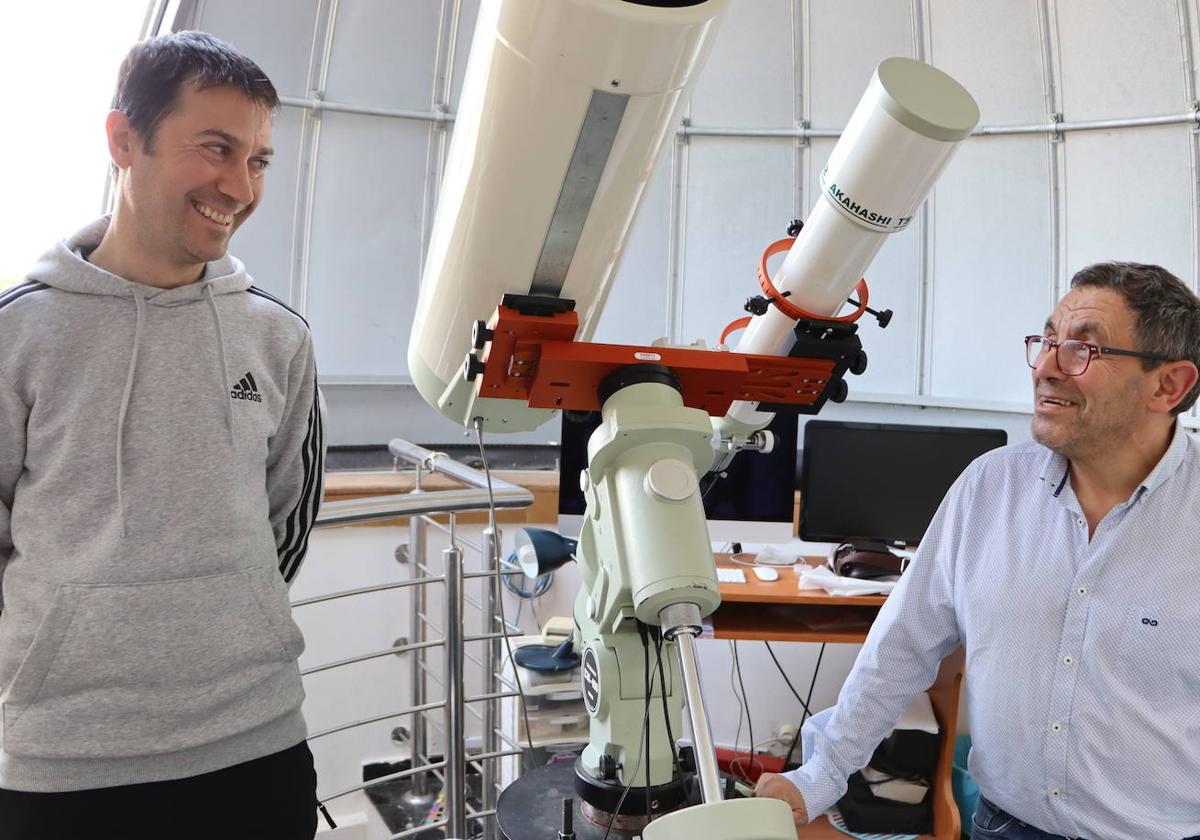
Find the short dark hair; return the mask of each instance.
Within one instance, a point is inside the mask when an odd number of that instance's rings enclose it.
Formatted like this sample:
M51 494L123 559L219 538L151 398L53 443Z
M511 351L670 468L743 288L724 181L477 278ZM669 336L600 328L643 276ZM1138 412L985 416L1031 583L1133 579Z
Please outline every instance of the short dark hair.
M152 144L157 126L175 107L181 87L192 83L201 89L227 85L239 88L250 99L273 112L279 106L279 97L271 81L258 65L226 43L206 33L193 31L182 31L158 36L135 44L122 62L111 108L126 114L133 129L149 153L153 150Z
M1164 356L1170 359L1190 361L1200 367L1200 299L1178 278L1158 265L1117 262L1105 262L1087 266L1075 274L1071 281L1071 289L1083 287L1109 289L1122 295L1135 317L1135 332L1139 350ZM1171 411L1174 416L1190 409L1200 394L1200 381ZM1143 368L1149 370L1162 363L1143 359Z

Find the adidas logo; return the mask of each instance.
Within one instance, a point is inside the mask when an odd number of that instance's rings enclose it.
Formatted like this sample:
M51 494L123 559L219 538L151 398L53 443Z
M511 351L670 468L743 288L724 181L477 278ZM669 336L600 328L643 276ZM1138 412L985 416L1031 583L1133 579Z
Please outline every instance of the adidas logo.
M262 402L262 397L258 390L254 379L251 373L247 372L235 386L231 389L230 394L232 399L258 402Z

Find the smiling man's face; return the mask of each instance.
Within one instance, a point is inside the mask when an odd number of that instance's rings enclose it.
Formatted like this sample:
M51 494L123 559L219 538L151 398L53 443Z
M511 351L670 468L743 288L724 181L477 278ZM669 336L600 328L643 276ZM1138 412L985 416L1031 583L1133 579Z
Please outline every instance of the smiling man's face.
M1058 366L1055 352L1041 356L1032 372L1035 397L1032 436L1041 444L1069 458L1101 454L1109 447L1119 447L1135 435L1149 413L1145 401L1148 385L1153 392L1153 377L1136 358L1108 355L1094 356L1083 374L1072 376L1064 375ZM1120 293L1104 288L1080 287L1065 295L1045 325L1045 335L1058 341L1075 339L1117 349L1138 349L1134 314Z
M240 89L228 86L200 89L191 84L182 87L173 108L158 124L148 145L135 137L128 168L124 172L122 199L135 230L138 246L154 259L184 268L202 269L203 264L226 255L232 233L250 216L262 198L265 171L271 159L272 116L268 110L245 95Z

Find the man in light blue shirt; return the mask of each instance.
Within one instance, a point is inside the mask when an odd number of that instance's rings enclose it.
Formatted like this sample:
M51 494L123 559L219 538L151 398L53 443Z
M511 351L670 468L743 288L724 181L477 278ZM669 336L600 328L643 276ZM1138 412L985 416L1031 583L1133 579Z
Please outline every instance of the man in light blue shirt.
M790 803L799 827L828 808L845 793L847 776L865 765L914 696L931 685L941 659L961 644L966 648L968 705L973 745L969 768L984 798L974 817L976 837L1034 840L1065 837L1171 840L1200 835L1200 476L1200 445L1176 420L1197 400L1200 357L1200 300L1179 280L1158 266L1104 262L1081 270L1039 334L1025 338L1035 395L1032 441L993 451L973 462L948 493L908 571L882 609L834 708L816 715L804 726L804 764L794 772L762 776L756 793Z

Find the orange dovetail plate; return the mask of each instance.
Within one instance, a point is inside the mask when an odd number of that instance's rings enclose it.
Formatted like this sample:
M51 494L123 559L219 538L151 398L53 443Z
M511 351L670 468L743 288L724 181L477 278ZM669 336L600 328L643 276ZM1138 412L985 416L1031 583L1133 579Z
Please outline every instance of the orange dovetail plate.
M547 316L525 316L510 307L500 306L492 320L493 337L485 357L479 396L523 400L533 407L586 411L599 409L598 388L602 380L616 369L644 362L669 366L681 381L684 404L717 416L725 414L733 400L807 405L816 402L833 371L834 361L827 359L764 356L682 348L625 346L574 342L579 320L574 311Z
M676 348L644 347L568 342L543 342L539 371L529 395L529 404L533 407L558 408L573 410L599 410L598 388L603 379L617 369L637 364L656 364L669 367L681 382L685 406L702 409L713 415L723 415L737 396L748 374L745 357L730 353Z

